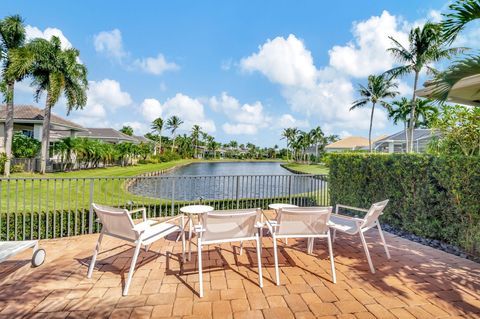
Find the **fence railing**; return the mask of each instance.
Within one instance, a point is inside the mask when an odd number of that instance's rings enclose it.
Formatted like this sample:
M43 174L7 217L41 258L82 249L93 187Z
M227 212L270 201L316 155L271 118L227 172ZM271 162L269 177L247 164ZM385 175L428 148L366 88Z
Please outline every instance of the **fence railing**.
M0 179L0 240L18 240L56 238L97 232L99 228L95 215L91 208L91 203L95 203L130 209L146 207L148 217L174 216L182 206L192 204L206 204L218 209L257 208L267 209L269 204L276 202L290 203L302 206L324 206L330 204L326 176L320 175L231 175L229 176L160 176L73 178L18 178Z

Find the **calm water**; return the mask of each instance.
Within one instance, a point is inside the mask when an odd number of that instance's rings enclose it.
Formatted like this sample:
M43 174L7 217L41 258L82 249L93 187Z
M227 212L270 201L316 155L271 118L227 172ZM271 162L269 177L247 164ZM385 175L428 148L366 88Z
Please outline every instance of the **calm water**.
M218 199L253 198L259 199L263 198L282 197L307 192L318 187L318 181L309 176L296 175L281 167L279 162L232 162L216 163L196 163L181 167L162 176L150 178L138 178L136 183L130 186L130 192L139 195L157 198L181 200Z
M212 163L195 163L181 167L170 172L166 175L184 176L189 175L197 176L208 175L258 175L289 175L293 173L285 169L277 162L214 162Z

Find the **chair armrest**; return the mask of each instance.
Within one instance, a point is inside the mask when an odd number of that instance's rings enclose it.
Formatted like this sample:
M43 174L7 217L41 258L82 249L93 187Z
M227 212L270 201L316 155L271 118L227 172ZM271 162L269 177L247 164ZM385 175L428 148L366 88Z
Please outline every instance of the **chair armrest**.
M336 207L336 212L338 215L338 208L344 208L348 209L353 210L364 212L368 212L369 210L367 209L359 208L351 206L344 205L340 204L337 204Z
M339 214L334 213L336 214L331 214L331 217L334 217L347 220L350 220L361 223L362 221L363 223L363 219L355 217L348 216Z
M142 215L143 221L146 221L147 219L146 212L146 208L144 207L140 207L142 208L135 209L127 212L130 214L136 213L137 212L142 211Z
M139 234L143 233L145 230L151 227L151 223L147 222L142 222L134 225L133 230Z
M204 229L202 225L194 225L194 232L197 233L202 233L206 231L205 228Z

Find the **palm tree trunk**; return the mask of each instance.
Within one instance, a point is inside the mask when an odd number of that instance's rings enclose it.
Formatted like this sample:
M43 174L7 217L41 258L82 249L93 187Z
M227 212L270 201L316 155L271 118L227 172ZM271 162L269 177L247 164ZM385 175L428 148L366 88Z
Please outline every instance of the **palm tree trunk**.
M45 175L46 169L46 165L49 155L49 136L50 130L51 110L52 106L51 106L49 94L47 92L46 105L44 112L44 117L42 130L41 153L41 164L40 173Z
M318 164L319 161L318 160L318 142L316 142L316 146L315 144L316 148L315 155L315 160Z
M369 150L371 154L372 152L372 146L371 137L373 121L374 111L375 107L375 103L372 103L372 108L370 120L369 131Z
M408 148L408 152L412 152L413 150L413 136L415 124L415 120L416 114L415 116L416 104L415 105L416 97L416 91L418 83L419 73L420 72L415 72L414 86L413 91L412 102L411 115L409 127L409 133L407 146Z
M173 135L172 140L172 149L171 147L172 154L174 152L175 142L175 135Z
M159 155L161 155L162 151L162 132L160 129L159 136Z
M11 162L12 152L13 128L14 112L14 81L7 82L7 98L6 109L5 132L5 139L4 143L5 147L6 159L4 167L4 173L5 177L9 177L10 173Z

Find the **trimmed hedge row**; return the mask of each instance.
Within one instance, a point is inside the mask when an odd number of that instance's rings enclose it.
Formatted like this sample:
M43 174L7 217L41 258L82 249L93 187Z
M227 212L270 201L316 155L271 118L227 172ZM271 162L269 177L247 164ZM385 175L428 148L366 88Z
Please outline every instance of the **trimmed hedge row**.
M458 246L475 255L480 255L480 158L461 156L435 156L424 154L344 154L331 155L329 185L332 204L340 203L360 207L369 207L371 203L389 198L390 202L381 220L389 225L426 238L435 239Z

